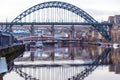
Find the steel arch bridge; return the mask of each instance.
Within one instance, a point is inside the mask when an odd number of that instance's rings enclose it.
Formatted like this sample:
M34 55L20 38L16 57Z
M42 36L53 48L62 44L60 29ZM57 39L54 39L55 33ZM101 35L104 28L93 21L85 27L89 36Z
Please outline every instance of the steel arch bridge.
M98 22L87 13L81 9L71 4L63 2L55 1L51 1L49 2L41 3L34 6L28 9L16 17L12 22L18 22L24 17L32 13L33 12L34 12L41 9L48 8L61 8L72 12L80 16L86 20L88 22L93 23L93 22L97 23Z
M94 30L97 30L105 39L109 41L111 40L110 31L112 24L108 23L100 23L96 21L96 20L83 10L78 7L71 4L65 2L55 1L49 1L51 2L46 2L38 4L26 10L19 15L10 23L7 24L10 25L64 25L62 24L67 25L89 25L93 26ZM46 9L49 8L57 8L61 9L66 10L73 13L79 17L85 20L81 21L80 20L79 18L77 22L75 20L73 21L60 21L56 20L52 21L48 21L44 22L45 21L39 22L41 21L36 21L36 11ZM29 18L32 16L28 16L31 14L34 13L35 13L35 14L33 14L33 16L35 20L35 21L33 20L32 22L31 20L27 22L26 18L30 17ZM65 17L67 15L61 15ZM48 13L44 13L42 14L46 14ZM54 11L53 11L54 13L56 12ZM69 17L71 17L70 14ZM53 14L52 12L51 15Z

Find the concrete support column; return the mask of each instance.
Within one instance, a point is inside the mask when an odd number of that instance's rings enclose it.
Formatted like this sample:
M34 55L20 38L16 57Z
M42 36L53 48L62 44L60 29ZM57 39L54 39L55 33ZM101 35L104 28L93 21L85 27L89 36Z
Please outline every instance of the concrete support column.
M32 24L30 27L30 31L29 29L30 33L30 36L34 36L34 26Z
M73 25L70 30L70 34L69 37L71 41L74 37L74 30L75 32L74 27Z
M51 36L54 36L54 30L55 32L54 27L54 25L52 25L51 28L50 33L51 31Z

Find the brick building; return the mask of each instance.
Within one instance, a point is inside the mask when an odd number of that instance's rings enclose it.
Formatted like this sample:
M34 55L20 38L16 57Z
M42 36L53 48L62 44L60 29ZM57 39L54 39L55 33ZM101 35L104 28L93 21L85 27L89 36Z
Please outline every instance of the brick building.
M120 40L120 15L116 15L114 16L109 16L108 21L108 22L113 23L113 27L111 31L112 41L113 42L118 42L119 44Z

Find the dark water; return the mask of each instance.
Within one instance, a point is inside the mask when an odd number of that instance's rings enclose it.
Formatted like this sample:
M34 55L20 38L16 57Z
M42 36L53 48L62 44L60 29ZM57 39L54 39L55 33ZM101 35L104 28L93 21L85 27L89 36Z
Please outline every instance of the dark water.
M47 45L42 48L31 48L30 51L26 51L19 57L15 59L14 63L15 65L12 71L4 76L4 80L8 80L9 77L9 80L119 80L120 78L120 50L119 48L113 49L115 48L109 48L97 46L84 46L68 45L64 46L52 45Z

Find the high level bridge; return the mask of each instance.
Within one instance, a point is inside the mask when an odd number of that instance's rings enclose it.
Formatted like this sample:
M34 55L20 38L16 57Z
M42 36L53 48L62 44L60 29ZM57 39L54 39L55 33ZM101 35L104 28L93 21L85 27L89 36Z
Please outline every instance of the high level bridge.
M69 35L70 39L72 39L76 36L73 35L76 34L83 30L95 30L99 32L106 40L110 41L111 39L110 32L112 24L110 23L100 23L97 21L91 16L88 13L76 6L65 2L55 1L49 1L51 2L46 2L35 5L28 9L23 12L19 15L11 22L0 22L0 29L6 31L12 32L15 33L19 31L24 31L29 32L30 35L26 35L28 36L32 35L33 37L35 34L35 32L40 30L44 31L44 35L46 32L47 36L49 33L52 37L53 36L57 33L67 33Z

